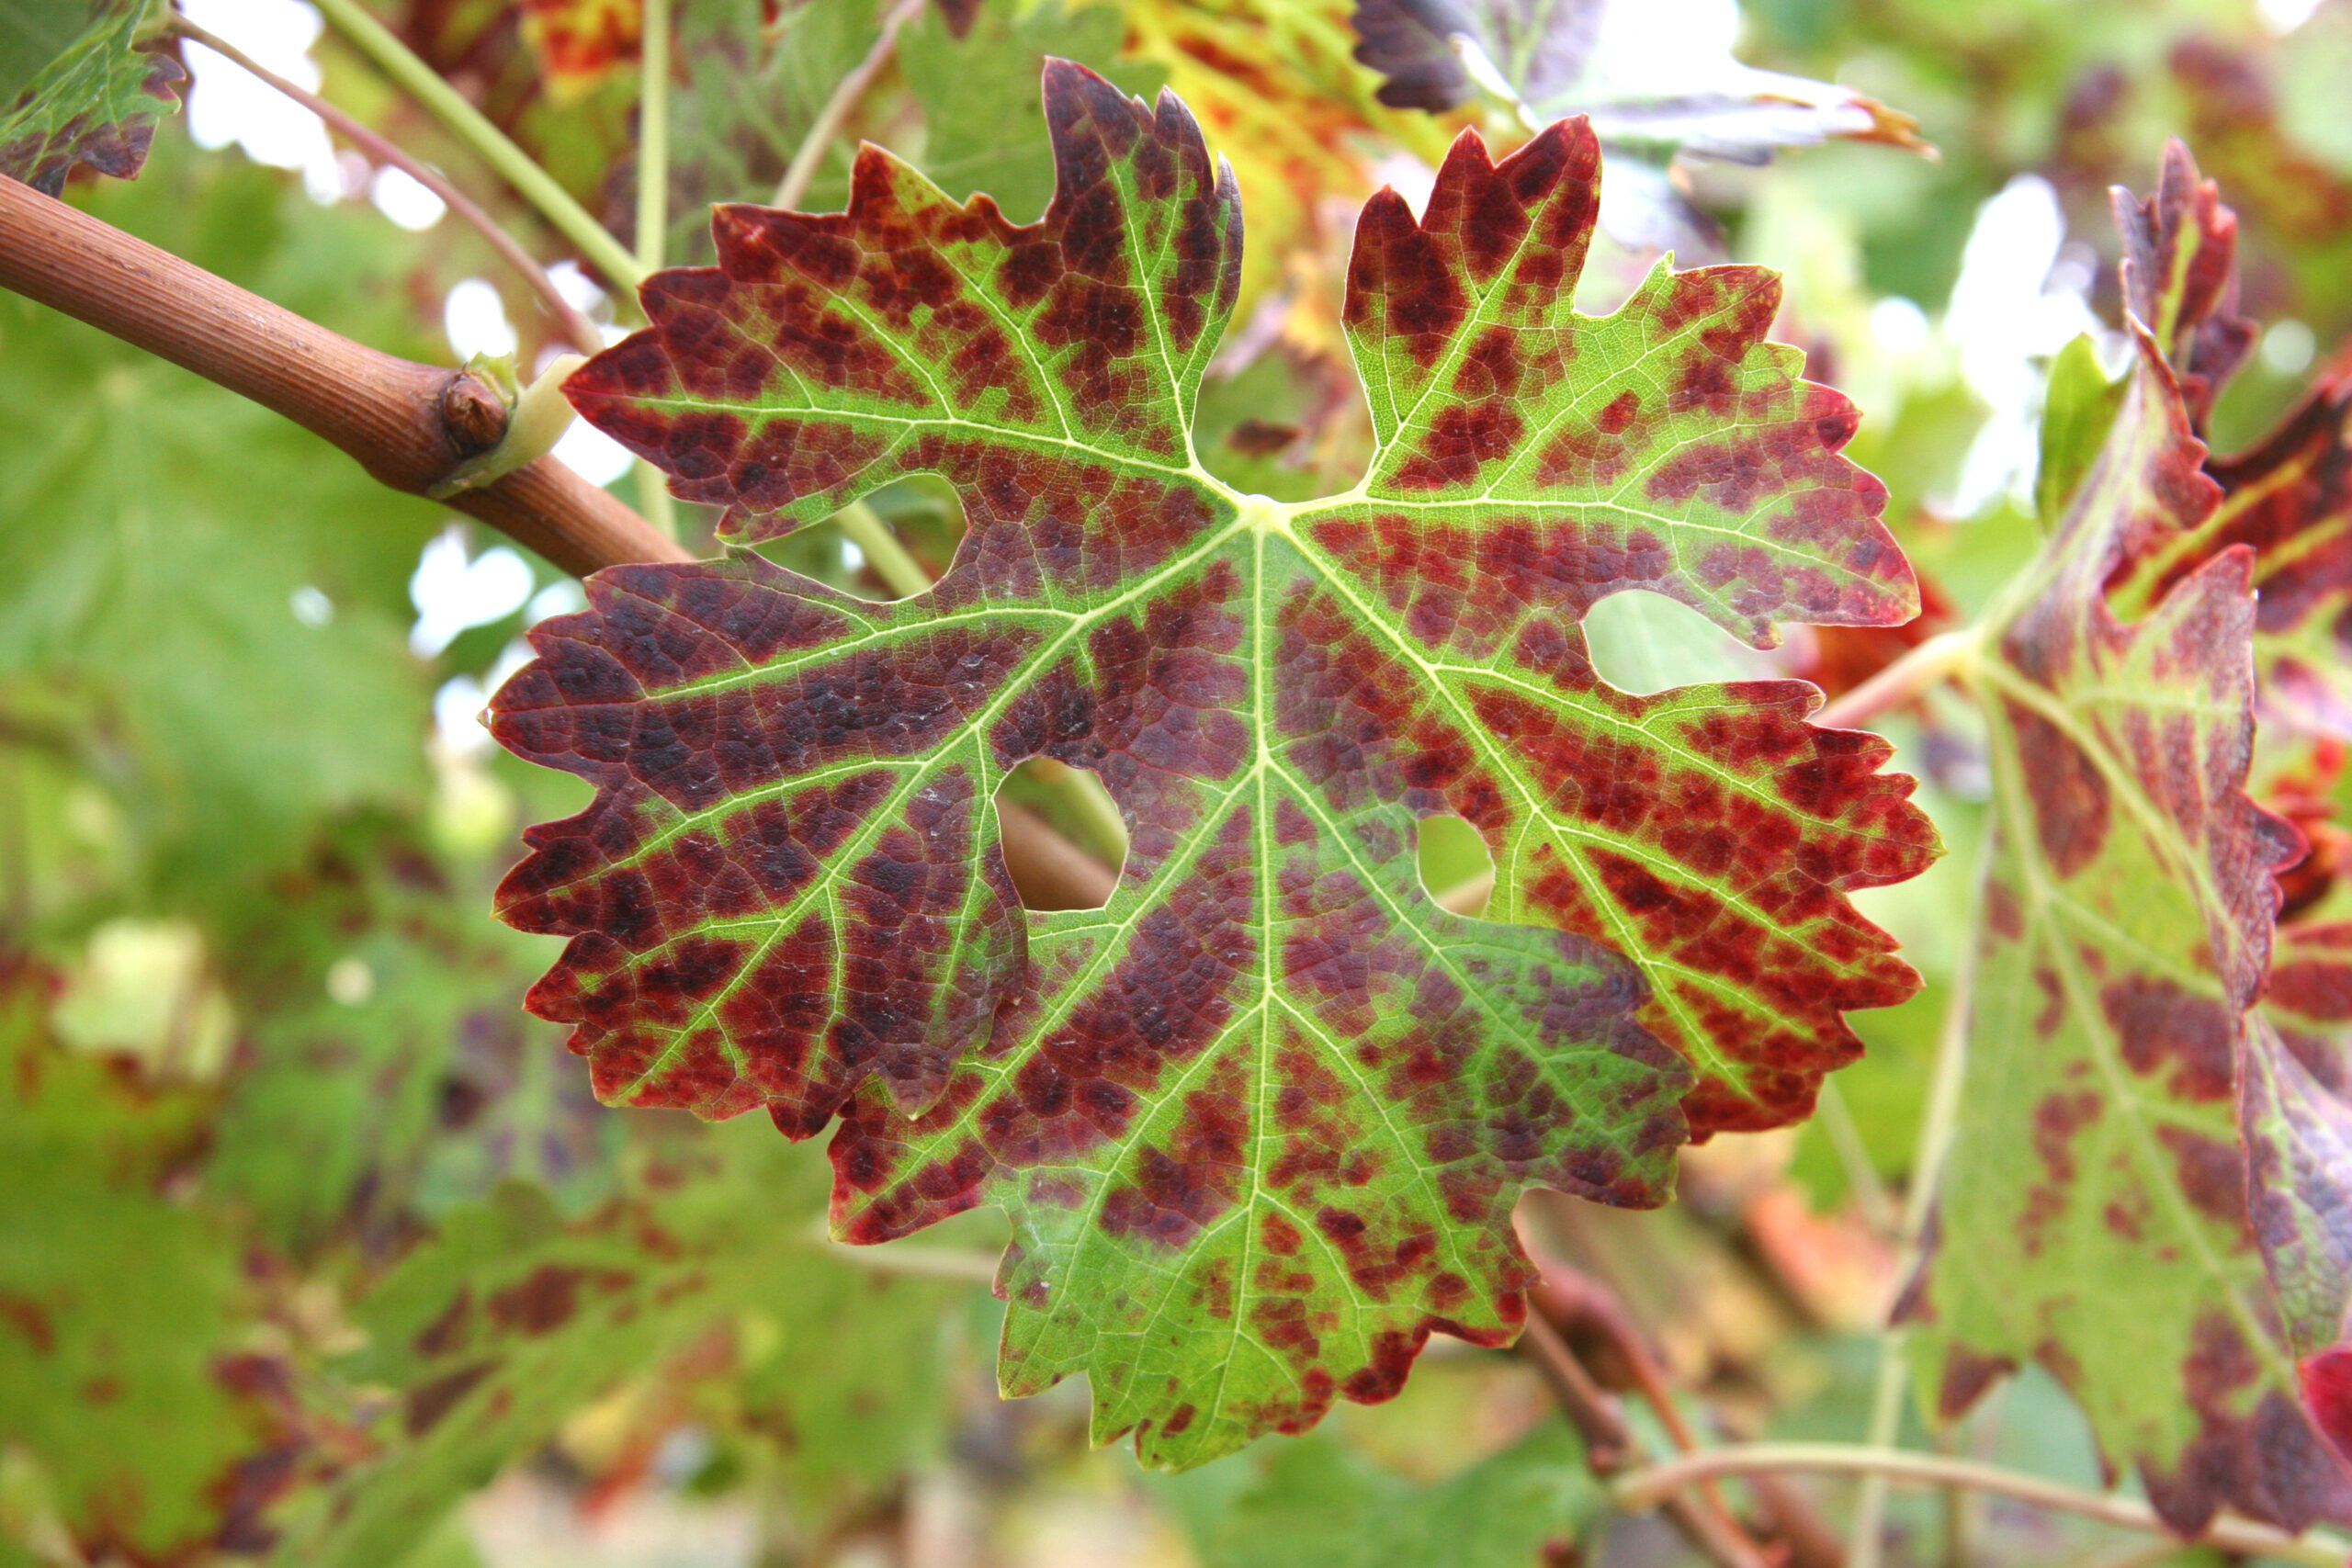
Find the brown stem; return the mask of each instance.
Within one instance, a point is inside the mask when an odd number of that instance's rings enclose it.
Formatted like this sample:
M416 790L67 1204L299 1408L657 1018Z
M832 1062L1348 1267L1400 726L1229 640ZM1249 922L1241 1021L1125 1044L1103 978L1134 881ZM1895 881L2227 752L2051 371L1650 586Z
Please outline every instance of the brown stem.
M1860 685L1826 704L1810 720L1821 728L1857 728L1885 711L1913 699L1973 658L1982 640L1982 633L1974 627L1931 636Z
M492 388L467 373L418 364L361 345L13 180L0 177L0 285L93 325L283 414L344 450L382 484L423 495L467 458L495 445L505 428L506 410ZM626 562L691 560L693 554L619 501L552 457L543 457L486 486L460 492L447 502L527 547L561 570L580 575ZM1043 820L1008 803L1001 815L1005 857L1017 886L1035 893L1044 907L1092 907L1103 901L1114 874L1057 836Z
M1637 1446L1617 1401L1599 1386L1556 1331L1540 1313L1530 1314L1519 1348L1532 1364L1583 1440L1587 1465L1597 1474L1606 1477L1622 1472L1637 1460Z
M1556 1331L1566 1350L1567 1335L1597 1337L1623 1370L1622 1382L1637 1391L1656 1414L1675 1447L1684 1453L1697 1450L1697 1440L1674 1397L1668 1375L1621 1296L1606 1282L1554 1257L1532 1243L1526 1243L1542 1276L1531 1293L1532 1318ZM1748 1490L1788 1551L1788 1568L1842 1568L1845 1552L1837 1535L1801 1495L1776 1477L1755 1477ZM1702 1486L1702 1496L1726 1526L1733 1516L1719 1491Z
M600 352L605 344L594 322L566 298L534 257L485 211L440 174L338 107L257 63L236 47L184 17L174 14L169 29L216 52L313 113L374 161L397 167L434 193L456 216L475 229L539 297L543 304L563 326L567 337L585 355Z
M1585 1330L1600 1336L1623 1363L1631 1382L1654 1408L1677 1450L1692 1452L1699 1445L1673 1398L1665 1374L1618 1295L1598 1279L1539 1252L1535 1257L1543 1276L1532 1293L1532 1303L1550 1322L1565 1331Z
M1518 1347L1533 1364L1585 1443L1588 1466L1603 1477L1645 1461L1641 1444L1625 1421L1619 1402L1599 1385L1541 1312L1531 1312ZM1720 1568L1767 1568L1763 1553L1727 1515L1691 1497L1677 1494L1661 1506L1689 1540Z
M17 182L0 178L0 285L118 336L283 414L351 455L376 479L398 491L422 495L503 433L504 411L488 388L466 373L418 364L358 344ZM533 548L562 570L582 574L620 561L689 560L690 555L617 500L553 459L544 457L487 486L460 493L448 502Z
M1058 834L1044 817L1012 800L997 801L1002 845L1007 865L1025 908L1041 911L1101 908L1108 900L1116 880L1116 872Z
M1786 1549L1785 1568L1844 1568L1848 1559L1843 1540L1804 1493L1780 1475L1759 1472L1746 1478L1752 1504L1773 1537Z
M1632 1511L1655 1505L1708 1476L1746 1474L1762 1471L1882 1474L1917 1483L1961 1486L2153 1534L2169 1534L2169 1529L2146 1502L2094 1493L1978 1461L1867 1445L1789 1442L1737 1444L1680 1456L1623 1476L1612 1484L1619 1505ZM2346 1560L2344 1540L2316 1532L2293 1537L2269 1526L2224 1515L2212 1519L2199 1539L2222 1550L2335 1568Z

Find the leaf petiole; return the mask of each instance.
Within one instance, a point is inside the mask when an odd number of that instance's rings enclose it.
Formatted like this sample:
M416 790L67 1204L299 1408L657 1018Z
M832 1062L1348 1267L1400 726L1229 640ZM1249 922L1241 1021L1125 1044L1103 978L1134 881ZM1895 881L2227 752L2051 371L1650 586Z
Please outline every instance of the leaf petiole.
M375 161L399 169L433 192L453 213L474 229L530 287L582 354L594 354L605 344L594 323L564 297L535 258L489 214L435 170L330 101L266 69L232 44L175 13L166 29L207 48L320 117L328 126Z
M518 195L522 196L614 284L627 311L637 312L636 289L646 275L635 257L533 159L355 0L318 0L319 9L332 26L443 123L444 127L478 153Z
M867 502L858 501L842 507L834 516L843 536L857 547L887 586L899 597L910 597L931 589L934 579L906 548L886 520Z
M1978 1461L1887 1447L1814 1442L1761 1442L1725 1445L1663 1461L1620 1476L1611 1486L1619 1506L1636 1511L1655 1506L1689 1486L1713 1477L1785 1471L1860 1474L1985 1492L2153 1534L2172 1533L2145 1502L2089 1492ZM2340 1568L2349 1550L2345 1542L2319 1533L2292 1536L2267 1525L2227 1516L2216 1517L2201 1540L2226 1551L2249 1553L2326 1568Z
M673 18L669 0L643 0L635 236L635 260L642 276L650 276L662 267L667 220L671 45ZM661 470L640 456L634 466L640 506L653 525L673 539L679 534L677 510Z
M1961 674L1975 659L1984 638L1981 627L1973 626L1930 637L1857 687L1830 701L1809 720L1821 728L1858 728L1880 714L1903 704L1943 680Z

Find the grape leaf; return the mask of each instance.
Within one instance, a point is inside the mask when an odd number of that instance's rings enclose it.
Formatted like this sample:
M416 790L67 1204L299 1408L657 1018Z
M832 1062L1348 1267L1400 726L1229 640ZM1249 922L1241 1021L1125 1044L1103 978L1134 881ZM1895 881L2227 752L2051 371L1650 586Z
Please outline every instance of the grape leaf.
M2352 739L2352 364L2339 364L2320 378L2273 433L2251 450L2208 465L2226 497L2211 533L2215 546L2245 541L2256 550L2256 585L2259 595L2256 642L2266 711L2291 728L2340 740Z
M583 1404L629 1377L683 1375L663 1364L707 1336L738 1334L747 1313L758 1315L783 1367L769 1375L808 1386L802 1397L824 1401L846 1365L869 1372L856 1386L897 1419L873 1454L904 1464L933 1442L944 1367L935 1325L962 1288L936 1281L881 1277L835 1258L814 1227L822 1204L822 1170L801 1153L744 1127L669 1141L635 1173L623 1196L584 1219L565 1223L537 1189L510 1183L487 1202L457 1210L356 1311L370 1342L337 1369L354 1383L389 1386L399 1400L376 1454L341 1479L337 1501L308 1532L288 1536L285 1561L360 1568L400 1560L453 1505L547 1440ZM891 1370L888 1380L869 1375L877 1360Z
M1731 58L1727 39L1713 52L1707 43L1717 7L1584 0L1357 0L1352 20L1360 38L1355 59L1385 77L1377 96L1384 104L1442 113L1472 102L1483 88L1515 101L1532 126L1573 114L1587 115L1604 147L1761 164L1778 148L1843 137L1921 149L1914 120L1849 89L1755 69ZM1659 47L1669 37L1682 41L1679 50Z
M672 251L681 260L701 262L712 254L708 209L713 202L762 199L774 189L836 85L871 49L879 28L878 13L862 5L802 5L765 22L757 0L685 10L679 17L678 52L687 81L673 108ZM1013 0L997 0L960 15L948 6L928 7L901 29L895 56L922 124L923 170L944 187L960 195L985 186L1009 209L1027 212L1042 207L1053 186L1043 124L1031 98L1046 47L1102 65L1132 92L1158 85L1157 73L1117 62L1124 31L1118 10L1102 5L1017 6ZM806 204L819 209L838 208L845 198L854 137L840 137L810 184Z
M1925 150L1913 119L1848 88L1747 67L1730 52L1736 7L1670 0L1356 0L1357 60L1384 76L1376 96L1383 104L1444 114L1484 97L1510 106L1530 129L1573 113L1587 116L1615 164L1617 186L1601 220L1611 238L1636 251L1676 250L1705 256L1722 250L1716 225L1693 205L1668 166L1679 156L1762 164L1780 148L1843 138Z
M1629 697L1593 675L1577 622L1610 592L1652 588L1763 644L1777 615L1862 624L1908 618L1910 571L1875 516L1883 491L1838 455L1855 414L1763 338L1776 282L1753 267L1653 273L1615 317L1577 317L1566 303L1592 224L1600 155L1587 126L1558 124L1498 165L1466 135L1442 167L1422 221L1384 192L1361 221L1345 312L1380 446L1355 491L1291 506L1230 491L1194 460L1189 411L1233 299L1240 257L1235 188L1172 96L1152 109L1058 61L1046 77L1059 186L1040 224L1014 229L984 197L960 207L878 148L862 152L846 213L718 210L719 267L659 274L644 291L652 326L590 363L567 388L584 415L668 469L680 496L725 507L725 538L772 539L901 474L939 473L963 496L969 529L949 572L925 595L877 606L792 577L755 557L600 573L587 612L537 628L538 657L493 699L493 732L517 754L586 776L599 792L582 816L538 828L500 897L507 919L574 938L529 1005L570 1021L604 1099L724 1115L763 1105L787 1134L809 1136L838 1109L836 1230L877 1242L984 1202L1013 1213L1003 1381L1015 1393L1090 1370L1102 1437L1134 1429L1147 1459L1182 1465L1396 1389L1429 1331L1501 1343L1524 1314L1509 1207L1530 1181L1624 1204L1661 1201L1683 1132L1789 1121L1855 1044L1838 1010L1899 1001L1917 981L1840 895L1916 874L1935 843L1876 738L1806 727L1812 687L1764 682ZM1107 908L1023 918L1005 875L990 798L1010 766L1036 754L1098 772L1130 824L1130 857ZM1506 924L1446 914L1418 883L1414 820L1453 809L1497 852Z
M2298 1357L2306 1403L2321 1429L2352 1461L2352 1353L2346 1310L2352 1305L2352 1216L2346 1199L2352 1190L2352 924L2328 922L2282 931L2269 984L2253 1030L2240 1111L2250 1162L2249 1206L2276 1294L2288 1348Z
M2222 488L2222 502L2202 526L2149 560L2132 584L2168 584L2222 549L2244 545L2255 551L2254 581L2259 595L2256 643L2264 715L2286 732L2352 740L2352 365L2326 371L2271 433L2245 452L2208 462L2206 472Z
M559 183L616 232L628 234L634 217L629 169L637 139L635 119L641 84L635 70L610 70L571 79L569 92L552 91L541 55L526 39L521 7L508 0L403 0L398 5L374 7L411 50L447 79L465 82L469 97ZM735 21L757 28L762 0L716 0L672 7L676 28L674 55L689 80L673 94L673 138L695 110L703 84L694 80L688 41L699 25ZM412 152L439 164L462 155L461 145L427 117L411 116L397 127L397 139ZM511 224L524 220L518 210L505 219Z
M520 29L524 40L534 52L551 96L560 104L571 101L593 90L615 72L639 59L643 24L643 0L519 0Z
M772 26L757 0L737 4L686 7L678 16L677 54L685 80L673 105L669 254L689 263L706 261L711 254L708 209L714 202L756 199L774 190L834 86L869 50L879 26L873 8L852 5L802 5L788 11ZM812 205L836 206L845 186L834 169L820 167L808 190Z
M2236 215L2221 203L2216 183L2201 179L2186 144L2174 138L2164 148L2156 192L2139 201L2120 186L2112 192L2112 204L2122 242L2121 285L2129 308L2149 329L2173 368L2192 428L2204 432L2218 391L2254 347L2256 324L2237 314L2239 289L2235 263Z
M2282 931L2267 994L2253 1021L2240 1105L2242 1131L2249 1159L2248 1208L2275 1294L2286 1345L2296 1358L2305 1411L2347 1464L2352 1464L2352 1217L2346 1198L2352 1190L2352 922L2310 922Z
M2130 378L2110 378L2100 364L2097 345L2089 333L2083 333L2069 341L2052 362L2039 434L2035 485L2035 514L2046 531L2056 528L2085 476L2096 463L2112 428Z
M16 6L0 15L0 96L12 103L25 87L76 40L87 17L86 8L69 5L50 5L34 7Z
M1161 85L1161 73L1147 66L1119 62L1126 24L1119 9L1101 4L1019 6L1012 0L986 0L964 18L962 29L945 10L929 10L901 32L898 58L909 91L922 107L924 129L922 172L952 197L987 190L1008 216L1022 220L1044 209L1055 184L1045 124L1033 94L1046 58L1052 55L1084 62L1131 94L1148 96Z
M502 1176L532 1176L567 1197L596 1192L605 1173L602 1114L569 1074L519 1120L501 1124L558 1059L545 1026L516 1013L512 996L546 956L544 943L475 918L476 906L404 831L370 823L342 831L299 872L279 877L223 942L230 984L245 1030L216 1121L205 1170L208 1192L243 1204L256 1233L297 1256L348 1231L372 1250L458 1195L479 1198Z
M2206 471L2223 491L2221 502L2198 526L2134 555L2112 595L2120 611L2132 614L2225 549L2240 544L2253 548L2258 603L2256 648L2266 743L2293 745L2293 735L2352 739L2352 365L2329 367L2268 435L2243 453L2207 461ZM2253 342L2254 324L2236 315L2235 214L2221 203L2215 183L2200 179L2188 150L2176 140L2165 148L2158 193L2140 203L2119 190L2114 206L2125 241L2124 288L2135 312L2147 321L2177 367L2192 424L2201 430L2219 388L2243 361Z
M1238 308L1246 324L1262 302L1289 295L1306 270L1321 277L1348 242L1342 219L1373 187L1363 148L1374 140L1433 165L1442 158L1453 128L1383 106L1351 55L1351 35L1337 5L1295 5L1287 0L1122 0L1130 58L1164 69L1169 87L1217 138L1220 155L1233 166L1250 229ZM1306 289L1284 314L1288 330L1337 355L1338 328L1314 289Z
M385 490L313 435L142 351L12 295L0 299L0 514L17 521L0 533L0 709L69 694L60 744L121 799L150 888L218 901L298 857L321 814L372 804L402 805L423 795L430 671L407 649L408 579L438 515L429 503ZM409 252L387 243L375 214L318 208L275 171L212 158L159 179L89 190L96 215L282 303L395 349L413 344L397 276ZM330 614L298 619L297 593ZM192 158L176 138L156 158Z
M1956 1416L2004 1369L2038 1359L2082 1402L2109 1461L2135 1464L2165 1521L2192 1534L2225 1505L2299 1529L2315 1517L2352 1517L2352 1493L2295 1405L2293 1369L2271 1330L2260 1259L2249 1235L2234 1109L2247 1009L2267 968L2278 896L2272 875L2302 849L2292 827L2257 808L2244 792L2253 739L2251 552L2227 548L2180 580L2137 622L2118 620L2104 587L2128 554L2160 549L2200 526L2220 501L2173 369L2130 293L2138 354L2106 440L2044 551L1991 613L1973 677L1990 728L1996 790L1957 1129L1942 1180L1938 1257L1912 1308L1928 1321L1918 1341L1939 1409Z
M1547 1421L1512 1445L1438 1483L1414 1483L1389 1473L1322 1435L1272 1452L1261 1472L1237 1489L1220 1470L1196 1472L1160 1489L1188 1518L1204 1568L1369 1568L1386 1563L1445 1563L1451 1568L1521 1568L1558 1560L1562 1551L1584 1540L1605 1502L1575 1435L1561 1423Z
M66 1053L50 1039L43 1021L53 979L17 954L0 954L0 1181L12 1199L0 1217L0 1440L28 1451L48 1479L62 1521L90 1560L158 1561L213 1544L220 1525L217 1497L252 1443L232 1390L215 1372L216 1360L229 1352L240 1291L237 1247L225 1227L156 1191L166 1173L185 1164L201 1131L198 1096L140 1089L95 1058Z
M155 120L178 106L175 88L186 73L173 56L133 47L150 9L145 0L92 0L86 23L74 39L4 106L0 106L0 173L54 197L76 164L124 180L137 176L148 155Z
M876 1496L902 1483L910 1469L936 1454L956 1404L957 1383L969 1364L948 1352L959 1345L956 1308L978 1306L978 1290L852 1266L820 1252L791 1259L791 1273L748 1303L739 1322L733 1358L701 1385L697 1408L731 1429L748 1432L780 1472L800 1519L818 1522L851 1517ZM820 1222L821 1197L814 1194L805 1212L811 1238Z

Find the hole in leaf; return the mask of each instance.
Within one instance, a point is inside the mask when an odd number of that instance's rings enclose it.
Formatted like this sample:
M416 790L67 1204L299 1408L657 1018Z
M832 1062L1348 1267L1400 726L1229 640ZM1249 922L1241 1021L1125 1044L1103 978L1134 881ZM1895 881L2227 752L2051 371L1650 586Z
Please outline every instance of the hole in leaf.
M1596 672L1619 690L1636 694L1649 694L1679 686L1723 681L1765 678L1776 672L1762 656L1684 604L1645 590L1627 590L1610 595L1588 611L1583 625Z
M995 797L1010 869L1024 908L1036 912L1101 908L1106 903L1124 867L1129 842L1122 815L1095 773L1045 758L1032 758L1016 768L1000 787Z
M1328 360L1293 353L1271 329L1280 321L1262 312L1250 325L1238 324L1220 353L1218 365L1204 380L1195 412L1194 440L1201 460L1210 471L1242 491L1262 493L1281 501L1307 501L1349 488L1358 478L1354 437L1370 430L1369 402L1353 375L1332 376Z
M1424 887L1437 901L1453 912L1476 917L1485 914L1495 888L1496 872L1491 852L1477 829L1459 816L1442 814L1421 818L1418 825L1418 866Z
M946 570L967 525L959 497L951 486L936 476L922 475L893 481L822 521L757 547L761 554L775 564L868 600L885 603L912 595Z

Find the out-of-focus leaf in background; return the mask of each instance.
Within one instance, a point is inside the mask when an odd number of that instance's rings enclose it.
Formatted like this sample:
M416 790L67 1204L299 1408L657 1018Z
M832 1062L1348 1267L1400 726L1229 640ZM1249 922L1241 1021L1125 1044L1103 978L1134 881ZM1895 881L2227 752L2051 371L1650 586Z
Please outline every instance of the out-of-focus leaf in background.
M87 1548L158 1557L207 1545L223 1529L213 1498L228 1488L235 1463L260 1445L217 1364L233 1349L247 1301L233 1233L164 1190L203 1138L203 1092L146 1083L95 1055L65 1049L47 1026L59 977L19 957L0 968L0 1185L10 1196L0 1216L0 1434L28 1454L59 1519Z
M198 378L12 295L0 300L0 711L29 705L25 730L101 784L128 821L150 888L208 902L293 859L320 814L370 805L415 807L424 792L425 670L404 649L406 575L435 518L428 503L387 491L322 441ZM370 215L322 209L263 170L183 163L175 146L157 179L92 192L98 214L282 303L382 347L432 355L401 304L398 232Z
M54 196L77 164L126 180L138 175L145 161L157 118L175 110L184 69L170 54L134 47L149 20L148 0L90 0L85 5L30 3L0 13L0 177L16 178Z
M770 1434L797 1494L816 1517L922 1457L935 1442L946 1346L938 1325L958 1286L876 1273L844 1258L820 1231L826 1167L814 1149L793 1149L754 1122L718 1130L685 1128L673 1147L658 1140L639 1153L622 1195L587 1216L565 1222L536 1189L516 1183L443 1217L435 1238L411 1254L356 1316L368 1344L340 1370L357 1383L392 1389L397 1404L375 1423L380 1452L356 1464L314 1530L292 1538L303 1562L355 1568L400 1560L447 1510L599 1397L644 1380L715 1381L750 1430ZM838 1447L826 1436L839 1427L864 1434Z

